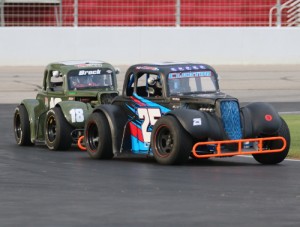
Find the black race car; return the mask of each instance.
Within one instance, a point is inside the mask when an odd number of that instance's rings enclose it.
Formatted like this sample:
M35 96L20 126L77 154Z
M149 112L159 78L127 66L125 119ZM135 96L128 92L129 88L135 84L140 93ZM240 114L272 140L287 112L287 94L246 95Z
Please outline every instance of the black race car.
M164 164L181 164L186 162L190 157L195 158L227 157L250 154L259 162L263 164L276 164L282 162L288 154L290 141L289 127L270 104L259 102L249 104L241 108L237 99L221 92L219 86L217 72L210 66L205 64L185 63L156 63L154 64L139 64L131 66L126 73L122 95L115 97L110 104L99 105L88 118L85 125L84 140L89 156L96 159L109 159L129 152L133 154L153 155L157 162Z

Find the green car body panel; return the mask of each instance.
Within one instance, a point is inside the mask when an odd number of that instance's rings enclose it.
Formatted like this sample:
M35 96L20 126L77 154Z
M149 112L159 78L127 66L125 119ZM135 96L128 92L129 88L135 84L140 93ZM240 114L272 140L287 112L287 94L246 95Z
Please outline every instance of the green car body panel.
M30 128L30 139L31 143L40 142L45 142L45 122L47 113L51 108L58 107L66 120L74 129L74 131L79 131L84 129L85 121L97 105L111 101L114 97L118 95L116 74L119 72L111 64L100 61L65 61L63 62L56 62L50 64L45 68L42 88L38 93L35 99L26 99L22 100L20 105L23 105L27 111ZM71 87L75 84L71 84L71 79L90 80L95 78L106 77L107 78L103 86L95 83L91 84L86 84L80 87ZM15 131L17 130L15 125Z

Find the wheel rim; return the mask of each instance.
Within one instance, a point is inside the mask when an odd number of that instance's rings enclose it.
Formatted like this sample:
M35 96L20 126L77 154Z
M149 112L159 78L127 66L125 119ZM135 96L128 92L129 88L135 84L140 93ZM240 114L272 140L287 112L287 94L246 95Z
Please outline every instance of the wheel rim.
M90 123L88 127L87 128L87 142L90 148L91 148L91 152L96 152L97 146L98 148L99 140L99 134L97 126L95 123Z
M156 148L158 155L164 157L169 156L172 151L174 143L174 141L173 136L170 130L166 125L162 125L157 131L156 136Z
M52 142L55 140L56 136L56 121L54 116L50 116L48 119L47 123L47 127L46 131L47 135L49 141Z
M18 113L16 113L15 118L15 134L18 140L21 138L22 132L21 123L20 114Z

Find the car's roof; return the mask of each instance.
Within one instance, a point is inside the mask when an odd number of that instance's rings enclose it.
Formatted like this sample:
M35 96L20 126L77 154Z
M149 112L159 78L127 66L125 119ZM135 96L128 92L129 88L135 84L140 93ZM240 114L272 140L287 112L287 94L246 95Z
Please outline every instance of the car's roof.
M112 65L106 62L98 60L70 60L68 61L61 61L55 62L48 64L47 68L49 69L50 68L58 70L60 69L61 70L67 71L75 69L97 68L102 67L109 67L113 68Z
M102 64L107 62L96 60L70 60L68 61L61 61L57 62L58 64L67 65L75 65L90 64Z
M136 64L130 67L131 70L140 71L146 71L144 70L151 71L162 71L166 73L169 72L183 71L196 70L211 70L215 72L215 70L209 65L201 63L189 62L155 62L151 63L146 63Z
M135 64L138 65L146 65L161 66L161 67L166 66L182 65L189 65L202 64L200 63L191 62L181 61L167 61L165 62L151 62L145 63Z

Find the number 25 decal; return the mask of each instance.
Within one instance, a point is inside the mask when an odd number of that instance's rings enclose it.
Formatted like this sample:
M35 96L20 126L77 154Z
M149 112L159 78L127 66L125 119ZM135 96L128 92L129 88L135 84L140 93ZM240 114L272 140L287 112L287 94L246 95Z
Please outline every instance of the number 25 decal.
M84 118L83 109L71 109L69 112L71 116L71 120L73 123L76 122L83 122L84 120Z
M142 132L144 140L144 142L146 142L150 143L151 137L151 132L147 130L149 125L153 126L156 123L157 119L161 117L161 113L159 108L138 108L137 110L139 119L145 120L144 121L142 124Z

